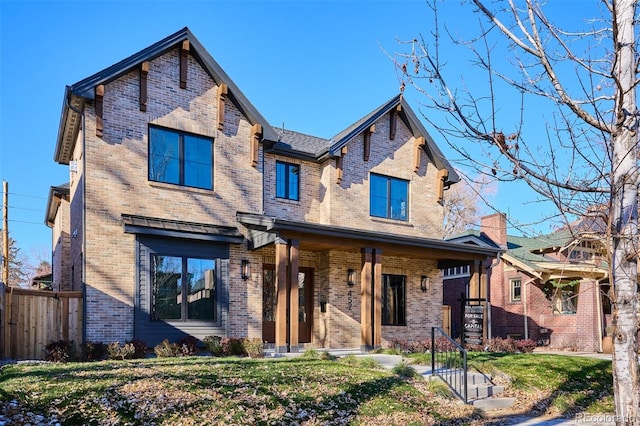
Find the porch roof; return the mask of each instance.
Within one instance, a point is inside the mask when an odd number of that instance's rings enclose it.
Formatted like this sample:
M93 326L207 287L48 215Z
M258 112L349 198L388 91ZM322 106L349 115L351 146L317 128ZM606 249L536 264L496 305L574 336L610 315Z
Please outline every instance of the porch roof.
M237 228L192 222L187 222L168 219L122 214L122 222L126 233L140 234L192 239L240 244L245 240Z
M255 250L281 240L298 239L300 249L312 251L336 250L347 251L359 250L364 247L374 247L382 250L384 255L431 259L440 261L453 260L483 260L497 257L503 250L497 247L481 246L471 244L450 242L444 240L425 238L321 224L281 219L264 215L238 212L236 216L238 221L248 229L249 248Z

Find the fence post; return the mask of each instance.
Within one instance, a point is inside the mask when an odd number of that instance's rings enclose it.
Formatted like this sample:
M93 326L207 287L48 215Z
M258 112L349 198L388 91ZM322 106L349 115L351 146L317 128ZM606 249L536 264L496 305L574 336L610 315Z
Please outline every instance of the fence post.
M431 330L431 374L433 375L435 372L435 349L436 351L435 344L435 327L432 327Z
M5 284L0 281L0 359L5 359L5 349L4 345L5 341L5 332L6 328L5 317Z

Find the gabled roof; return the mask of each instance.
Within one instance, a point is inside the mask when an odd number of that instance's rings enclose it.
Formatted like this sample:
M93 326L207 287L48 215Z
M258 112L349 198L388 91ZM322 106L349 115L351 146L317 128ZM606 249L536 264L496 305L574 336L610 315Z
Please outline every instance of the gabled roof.
M421 136L425 138L424 151L438 168L448 170L448 177L445 184L450 184L460 181L459 176L440 150L402 95L397 95L343 130L330 139L320 138L289 130L281 129L275 130L279 137L278 142L269 148L271 152L297 157L314 161L324 161L330 158L340 156L341 149L382 117L401 105L399 116L416 138Z
M70 186L69 182L64 184L50 187L49 195L45 212L45 223L48 227L52 227L54 223L60 203L60 200L65 197L69 196L70 192Z
M560 230L543 236L529 237L507 235L507 251L502 255L502 259L515 267L537 277L542 273L560 269L568 271L593 271L598 270L603 273L607 272L601 268L591 264L562 261L548 255L546 253L555 252L570 245L576 240L576 236L566 229ZM482 240L492 242L490 238L482 232L475 230L469 230L457 236L446 241L458 241L471 235L475 235Z
M125 74L138 66L145 61L149 61L181 45L183 41L188 40L190 45L190 53L203 67L217 84L226 83L228 88L228 96L246 116L252 124L260 123L263 128L263 139L277 142L277 136L266 120L248 100L226 73L212 57L186 26L179 31L115 64L66 88L64 96L54 160L62 164L68 164L81 124L81 111L86 102L94 100L96 86L110 82Z
M444 156L434 141L401 94L395 96L330 139L320 138L289 130L273 128L249 101L246 97L186 26L179 31L165 38L113 65L65 88L54 160L62 164L69 164L82 122L82 110L85 104L94 100L96 86L110 82L138 67L145 61L150 61L181 45L183 41L188 40L190 44L190 53L207 71L216 84L227 83L229 97L248 119L251 124L261 123L263 130L262 136L270 152L319 162L339 156L342 148L390 111L400 106L399 117L409 129L414 137L424 137L425 141L423 149L438 169L447 169L448 175L445 186L460 181L458 174Z

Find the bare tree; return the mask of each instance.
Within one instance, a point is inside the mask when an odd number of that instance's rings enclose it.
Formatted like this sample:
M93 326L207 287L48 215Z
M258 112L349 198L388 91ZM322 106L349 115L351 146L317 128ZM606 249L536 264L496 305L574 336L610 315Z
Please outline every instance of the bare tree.
M407 41L405 51L394 55L402 81L401 90L408 86L416 88L427 100L426 105L441 114L423 114L462 157L464 165L502 181L523 181L544 198L552 201L559 213L568 218L601 211L608 224L607 237L613 298L614 349L613 360L614 398L617 424L639 425L640 391L638 369L637 269L638 251L638 115L636 91L639 60L636 44L637 0L601 0L598 10L571 28L558 26L548 18L554 2L543 3L532 0L505 0L488 2L469 0L462 2L478 15L477 35L469 36L452 35L454 31L466 32L468 28L454 29L458 16L442 26L438 9L443 4L435 0L430 4L435 24L429 37ZM447 47L447 60L457 60L461 50L470 53L471 67L455 67L467 73L461 84L453 78L441 55L445 41L453 42L452 50ZM565 19L584 13L596 5L592 1L563 5ZM482 85L477 79L470 83L470 75L483 73ZM532 108L537 102L545 103L545 109ZM443 27L449 37L441 37ZM606 209L592 209L605 204Z
M462 177L461 181L448 190L444 199L444 238L450 238L460 234L470 228L477 227L484 212L484 207L491 204L490 197L496 194L496 186L492 183L483 175L478 176L477 180L468 179L462 172L458 172Z

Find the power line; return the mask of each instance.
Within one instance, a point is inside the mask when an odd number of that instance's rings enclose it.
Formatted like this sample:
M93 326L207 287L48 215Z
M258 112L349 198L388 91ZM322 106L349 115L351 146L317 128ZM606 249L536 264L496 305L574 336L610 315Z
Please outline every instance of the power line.
M37 212L44 212L44 209L34 209L22 207L15 206L9 205L8 208L11 209L23 210Z
M7 194L11 195L23 197L28 198L32 198L36 199L45 200L48 198L46 197L41 197L32 195L24 194L10 192Z

